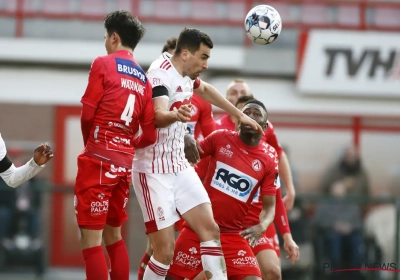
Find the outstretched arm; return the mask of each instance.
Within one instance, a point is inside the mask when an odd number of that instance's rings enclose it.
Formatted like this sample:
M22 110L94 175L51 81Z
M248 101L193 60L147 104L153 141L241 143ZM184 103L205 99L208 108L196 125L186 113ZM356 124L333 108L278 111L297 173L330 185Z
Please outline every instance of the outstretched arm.
M11 160L6 155L0 162L0 175L6 183L9 186L13 188L17 187L37 175L43 168L48 161L53 157L53 153L50 146L43 144L34 150L34 157L28 161L25 165L19 167L15 167Z

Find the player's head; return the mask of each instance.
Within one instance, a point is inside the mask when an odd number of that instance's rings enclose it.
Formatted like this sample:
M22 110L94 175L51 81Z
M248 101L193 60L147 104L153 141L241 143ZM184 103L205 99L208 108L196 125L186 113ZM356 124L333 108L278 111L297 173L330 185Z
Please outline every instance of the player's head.
M245 103L242 109L242 112L246 115L253 119L265 130L267 127L268 114L265 106L261 101L254 99L252 99ZM255 129L250 126L239 123L239 127L240 133L244 134L257 135L261 135Z
M226 92L226 96L227 100L231 102L232 104L236 104L238 98L242 96L251 95L250 88L249 86L244 79L234 79L228 86Z
M171 56L174 52L176 47L177 42L177 38L173 37L172 37L168 39L164 46L162 50L162 53L167 52L171 54Z
M182 71L184 76L189 76L193 80L197 78L203 70L208 69L208 59L210 56L211 50L213 47L213 43L210 37L205 33L197 29L191 28L184 28L180 34L177 41L174 57L179 57L182 62Z
M127 48L133 51L136 47L139 41L141 40L145 33L145 30L141 23L137 18L133 16L127 11L120 10L122 11L115 11L108 14L105 18L104 22L104 26L106 30L105 37L105 46L108 54L114 53L116 51L123 48Z

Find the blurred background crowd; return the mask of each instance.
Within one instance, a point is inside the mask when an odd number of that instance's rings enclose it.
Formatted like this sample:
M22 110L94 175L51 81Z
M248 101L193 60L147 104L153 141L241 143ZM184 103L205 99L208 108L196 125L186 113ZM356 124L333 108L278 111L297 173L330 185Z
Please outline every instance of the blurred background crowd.
M146 69L160 53L167 39L178 35L182 27L196 27L208 33L214 42L208 69L201 77L225 94L228 83L235 78L245 79L255 97L265 103L279 140L291 162L297 196L294 209L288 212L294 239L300 246L301 260L292 267L282 259L283 279L327 279L338 276L330 270L352 267L383 266L400 270L399 250L400 172L400 1L380 0L286 0L263 2L248 0L0 0L0 131L7 145L10 156L16 165L24 163L32 154L33 149L46 140L53 147L55 158L38 177L13 190L0 181L0 279L28 279L37 275L49 279L84 279L83 264L79 246L79 234L74 215L73 186L76 173L76 158L83 147L80 128L80 99L84 92L91 63L96 56L105 54L103 20L106 13L118 9L126 9L137 15L147 29L147 33L135 52L135 59ZM244 29L244 15L257 4L269 4L279 11L283 24L282 33L273 44L265 46L255 45L246 36ZM124 232L134 273L147 243L140 210L133 193L129 205L130 218ZM362 271L359 276L365 279L399 279L399 273L384 271ZM214 118L218 119L222 113L214 107Z

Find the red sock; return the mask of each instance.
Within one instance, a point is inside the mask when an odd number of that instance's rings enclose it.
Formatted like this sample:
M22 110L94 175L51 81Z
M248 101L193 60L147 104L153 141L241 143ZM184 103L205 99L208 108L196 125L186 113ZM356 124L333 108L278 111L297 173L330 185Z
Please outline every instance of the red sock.
M85 263L86 275L87 280L108 280L108 270L106 260L101 246L97 246L95 247L89 248L82 250L82 252L84 259Z
M130 269L128 252L123 239L120 240L111 245L106 246L110 260L111 267L110 276L111 280L129 280L129 269Z
M151 256L148 255L147 252L142 256L142 259L141 259L138 271L138 280L143 280L144 273L147 265L149 261Z

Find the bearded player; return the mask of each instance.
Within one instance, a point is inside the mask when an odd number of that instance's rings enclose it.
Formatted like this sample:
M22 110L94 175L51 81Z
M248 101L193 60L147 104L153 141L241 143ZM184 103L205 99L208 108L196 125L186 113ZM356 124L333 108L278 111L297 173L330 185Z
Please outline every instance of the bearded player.
M277 160L275 150L260 139L261 135L249 126L241 123L239 132L224 130L215 131L198 144L190 137L192 141L189 145L188 135L185 139L187 146L191 146L196 150L198 145L202 157L210 156L211 158L204 185L210 197L215 220L221 229L221 242L227 266L228 279L233 280L261 280L261 276L256 259L248 244L254 245L273 220L275 211L275 204L276 186L279 182ZM200 260L200 254L199 239L189 226L185 226L177 240L174 258L169 274L170 279L180 280L185 278L192 279L203 270ZM242 224L254 196L259 191L262 198L263 209L260 215L258 224L242 231ZM261 102L252 100L245 105L243 112L259 123L261 127L266 128L267 114L265 107ZM191 149L187 149L187 158L192 161ZM210 279L206 272L206 277Z
M155 120L157 131L157 139L155 144L142 149L137 149L132 168L132 176L134 189L141 208L147 232L153 247L153 254L144 273L143 280L160 280L165 278L173 256L175 240L174 224L182 217L198 235L201 243L202 262L206 271L210 272L216 279L226 279L226 268L219 239L219 229L213 218L209 197L196 173L185 157L184 150L184 138L187 128L187 123L191 117L191 107L190 102L194 90L203 99L219 107L233 115L241 122L252 127L261 134L262 130L259 124L239 110L225 99L214 87L198 78L201 72L208 68L208 62L213 44L209 36L200 30L186 27L180 34L174 54L164 53L152 63L147 73L149 80L152 85Z
M190 120L187 124L187 133L195 137L196 140L198 140L202 137L206 137L215 130L215 123L213 117L212 108L211 104L207 102L194 93L191 102L192 107L191 112L192 115ZM150 242L149 238L147 238L147 242L146 251L142 257L139 267L138 272L138 280L142 280L147 265L153 252ZM176 46L177 38L173 37L168 39L162 50L162 53L167 52L172 55L174 53ZM175 223L175 229L178 231L182 230L183 220L183 219Z

